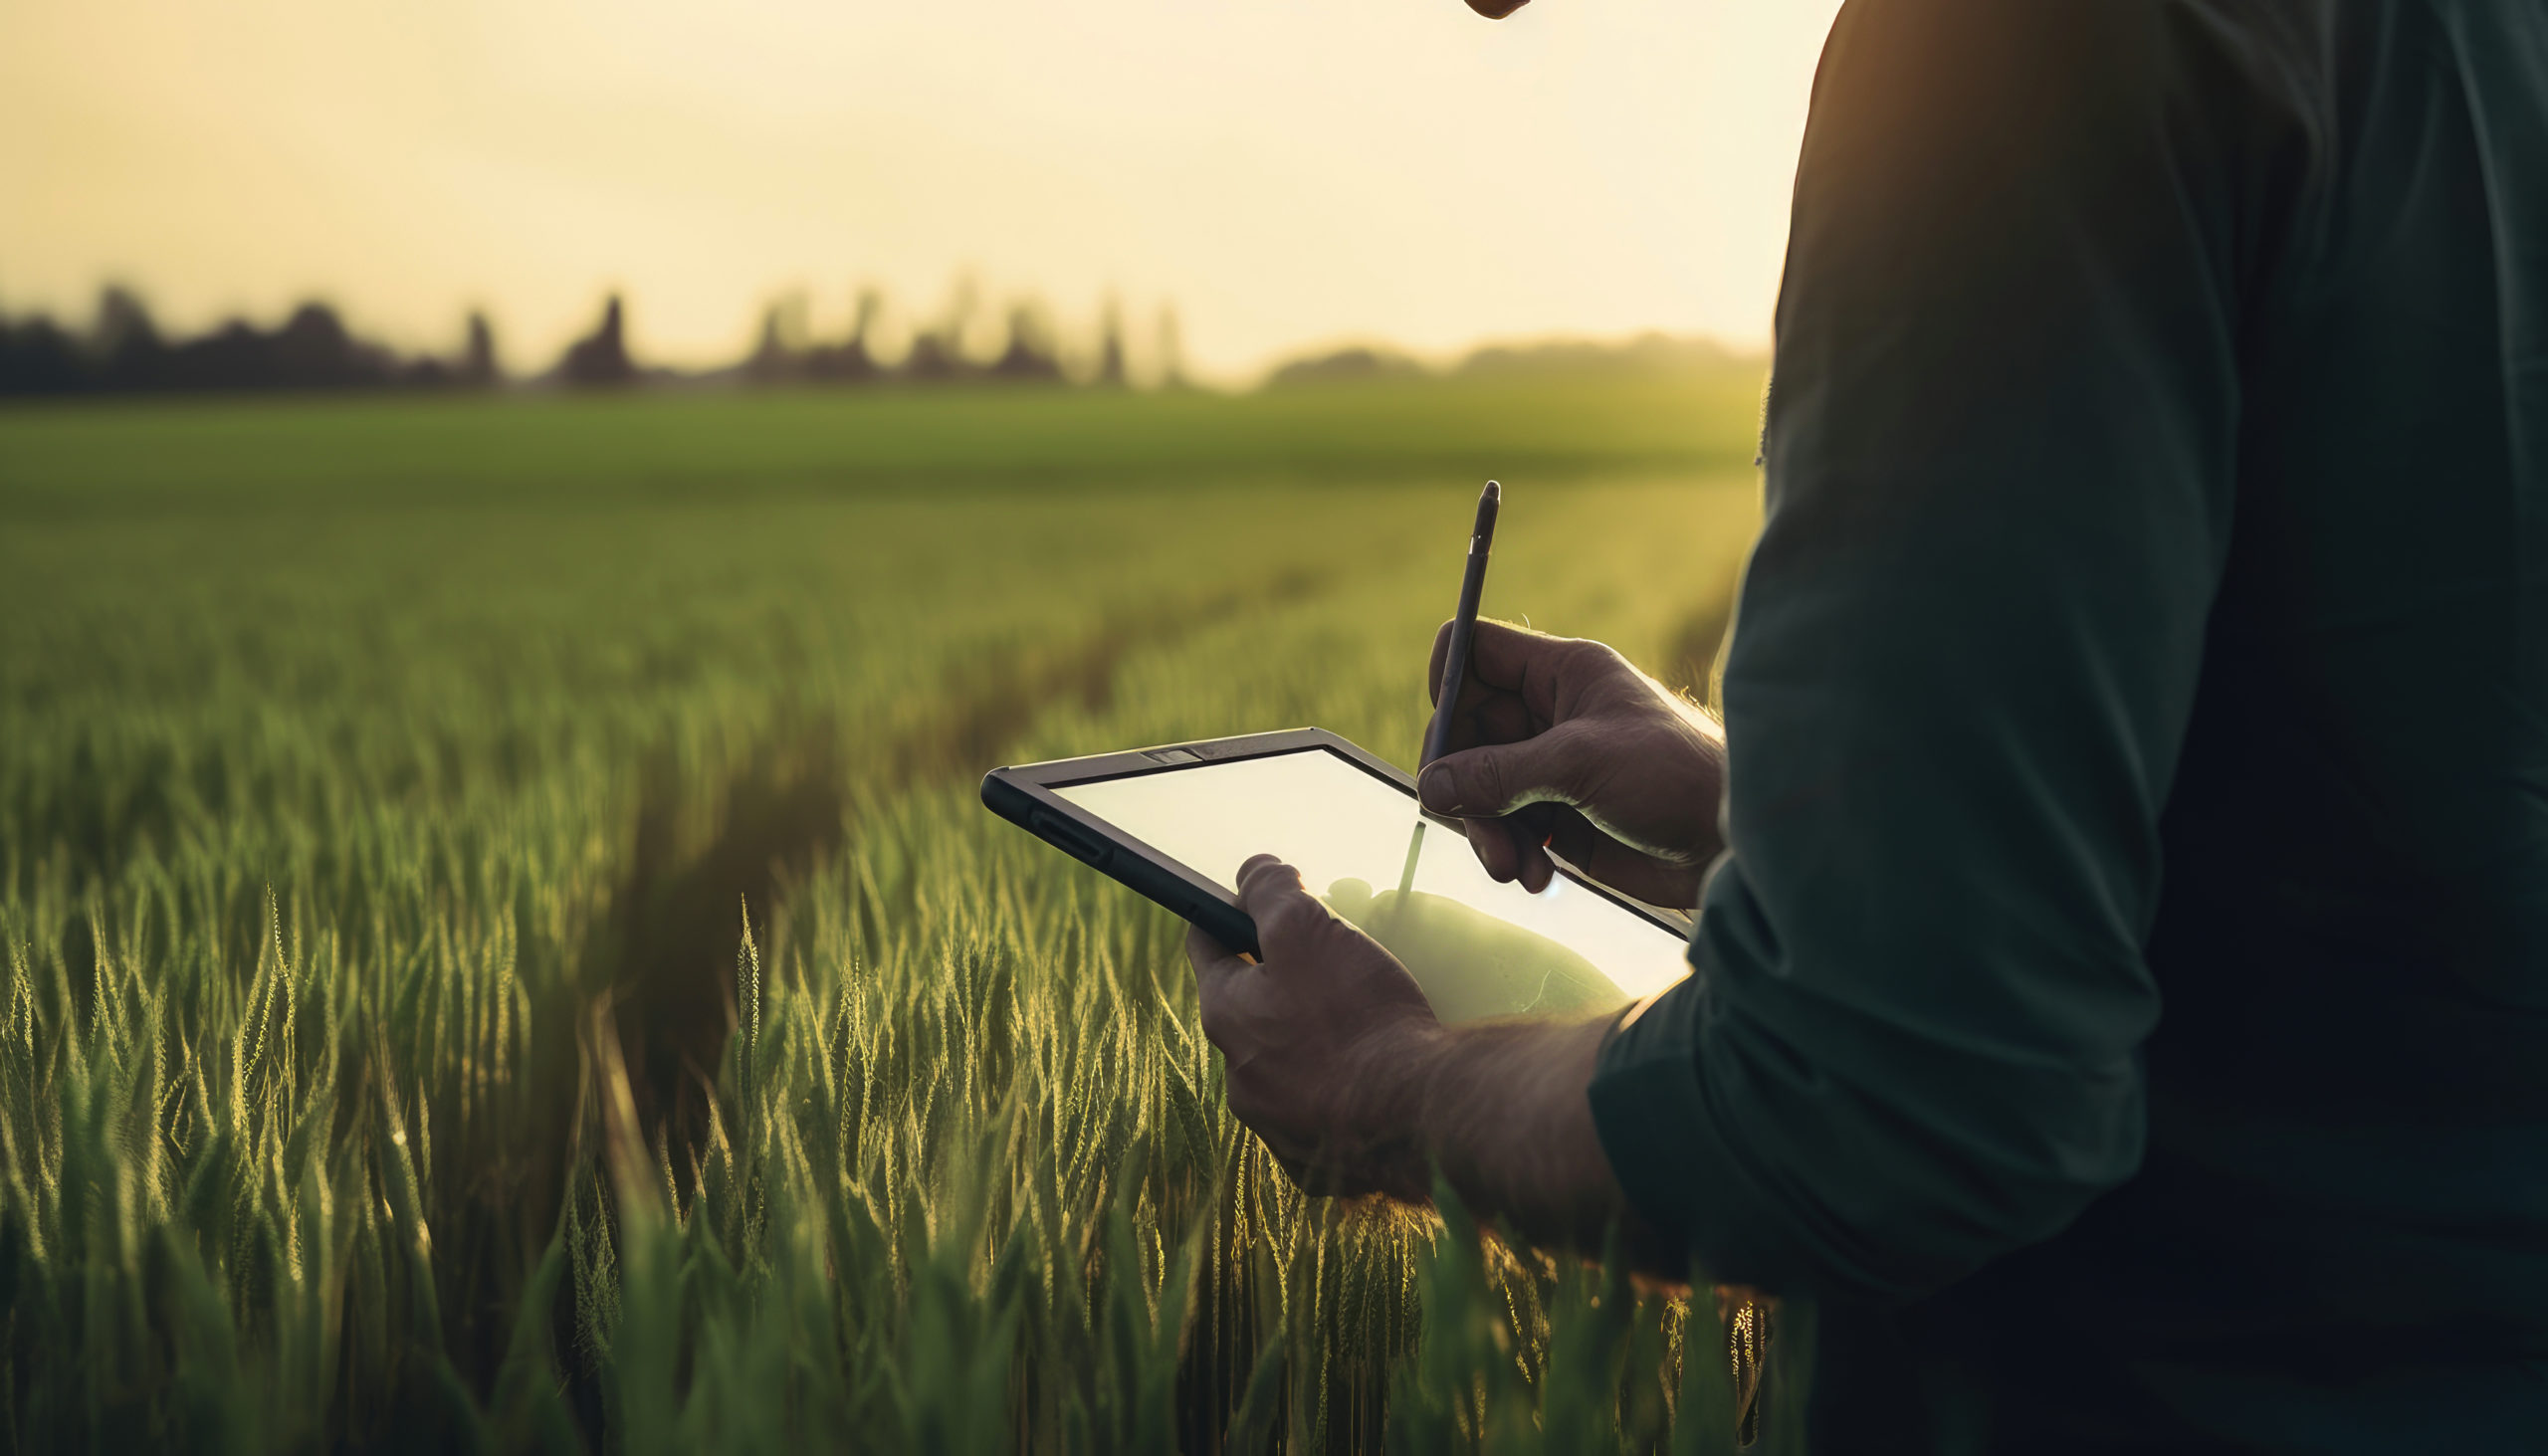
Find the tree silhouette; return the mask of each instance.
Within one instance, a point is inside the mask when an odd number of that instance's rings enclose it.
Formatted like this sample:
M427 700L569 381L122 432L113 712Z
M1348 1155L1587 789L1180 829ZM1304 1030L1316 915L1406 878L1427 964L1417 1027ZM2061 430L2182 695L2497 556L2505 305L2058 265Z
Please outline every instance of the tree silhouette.
M1158 321L1158 343L1161 366L1161 385L1166 388L1182 388L1186 383L1182 353L1181 324L1174 304L1162 306Z
M494 326L485 312L470 312L456 355L404 354L357 334L334 308L322 301L303 302L272 329L235 317L192 337L165 333L138 293L114 285L102 290L87 328L65 327L42 313L0 317L0 396L105 392L495 387L505 380ZM878 360L876 339L889 306L880 290L862 289L847 335L831 343L811 338L802 294L781 297L765 309L751 354L717 374L758 385L803 380L855 384L893 377L928 385L981 382L1064 383L1074 378L1053 312L1033 295L1017 299L1007 310L995 353L982 319L979 289L970 274L957 276L943 314L912 337L907 355L893 368ZM625 300L611 293L591 330L565 348L549 377L575 387L640 383L649 373L630 356ZM1591 367L1582 361L1678 356L1692 345L1657 335L1625 349L1608 345L1541 345L1480 350L1472 368ZM1111 294L1104 300L1089 347L1087 383L1123 388L1131 372L1123 306ZM1182 386L1181 337L1173 305L1157 314L1157 367L1164 386ZM1295 367L1285 377L1358 371L1331 358Z
M1415 358L1393 349L1357 345L1288 361L1271 372L1267 382L1274 387L1312 383L1364 383L1386 379L1416 377L1426 372Z
M637 371L625 344L622 298L614 293L607 298L602 315L593 332L569 345L557 368L558 375L570 384L587 387L622 386L635 380Z
M764 310L758 341L752 353L743 364L744 376L756 383L772 383L793 377L798 371L799 360L782 339L779 307L773 304Z
M456 371L456 382L469 387L490 387L500 382L503 376L492 324L484 312L472 312L468 317L464 353Z
M162 387L167 382L166 349L145 303L124 287L110 285L102 291L89 344L107 388L142 389Z
M1110 294L1102 307L1098 368L1095 382L1104 387L1123 387L1127 382L1127 353L1124 339L1122 314L1119 301Z
M977 287L968 274L958 278L952 293L948 311L940 322L917 333L902 370L905 376L920 382L939 383L957 381L975 372L963 349L964 336L970 329L978 305Z
M386 351L355 340L334 310L322 304L309 303L299 307L272 338L268 367L272 384L282 387L318 388L387 384L396 365ZM180 358L189 350L180 348Z
M995 378L1016 382L1059 382L1063 377L1052 327L1039 307L1029 300L1012 305L1008 317L1008 339L1004 349L989 370Z
M83 337L40 315L0 322L0 394L162 391L370 388L442 384L453 378L451 366L429 357L403 361L393 350L355 335L332 307L317 301L300 304L281 325L269 331L234 317L195 337L171 337L162 333L145 303L129 289L109 286L101 293L94 320Z
M92 387L78 339L47 316L38 314L14 322L0 316L0 395L44 395L70 393Z
M805 371L808 377L822 380L855 383L873 381L883 372L873 355L870 339L883 312L884 300L880 292L870 287L860 292L851 331L840 345L814 347L805 358Z

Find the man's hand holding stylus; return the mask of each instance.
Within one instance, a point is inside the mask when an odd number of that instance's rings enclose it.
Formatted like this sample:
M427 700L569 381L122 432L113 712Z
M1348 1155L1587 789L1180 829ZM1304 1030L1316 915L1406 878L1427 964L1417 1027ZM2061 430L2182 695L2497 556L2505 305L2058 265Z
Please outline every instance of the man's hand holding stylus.
M1555 874L1550 851L1605 885L1653 905L1693 909L1705 869L1723 847L1716 824L1726 765L1722 730L1713 719L1596 642L1556 637L1481 619L1444 755L1422 769L1418 794L1427 810L1462 818L1472 846L1491 877L1542 891ZM1438 694L1448 637L1447 625L1436 637L1428 678Z

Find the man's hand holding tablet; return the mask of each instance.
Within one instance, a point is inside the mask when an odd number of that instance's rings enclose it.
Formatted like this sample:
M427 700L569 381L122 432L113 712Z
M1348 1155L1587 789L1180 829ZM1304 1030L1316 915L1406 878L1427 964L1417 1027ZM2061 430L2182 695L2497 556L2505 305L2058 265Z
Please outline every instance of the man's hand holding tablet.
M1616 1227L1624 1253L1639 1266L1670 1278L1687 1275L1683 1256L1634 1216L1605 1158L1584 1094L1611 1016L1570 1020L1501 1020L1446 1028L1398 959L1310 894L1297 873L1271 857L1257 857L1241 870L1240 902L1257 924L1261 955L1253 959L1229 950L1197 928L1187 934L1206 1034L1224 1054L1229 1106L1309 1193L1344 1196L1378 1193L1412 1202L1426 1201L1436 1171L1474 1206L1535 1241L1595 1251Z
M1188 937L1207 1034L1226 1056L1230 1107L1312 1192L1425 1198L1435 1169L1471 1203L1535 1240L1594 1250L1613 1226L1633 1259L1658 1273L1683 1274L1682 1255L1634 1217L1602 1150L1585 1093L1614 1014L1442 1025L1401 960L1316 898L1287 865L1263 855L1241 870L1240 903L1257 925L1261 956L1250 962L1197 929ZM1463 815L1479 860L1493 878L1544 891L1558 875L1549 851L1640 898L1684 907L1695 902L1700 868L1716 851L1715 808L1723 771L1723 744L1710 720L1598 645L1480 622L1449 754L1427 767L1419 781L1428 809Z
M1420 1116L1421 1090L1405 1074L1439 1046L1444 1030L1415 979L1395 956L1310 894L1297 871L1268 854L1247 860L1239 875L1240 902L1257 925L1261 955L1253 959L1228 949L1200 928L1188 928L1187 951L1197 976L1204 1032L1225 1056L1228 1105L1309 1191L1339 1195L1383 1192L1406 1198L1425 1197L1430 1181L1412 1126Z

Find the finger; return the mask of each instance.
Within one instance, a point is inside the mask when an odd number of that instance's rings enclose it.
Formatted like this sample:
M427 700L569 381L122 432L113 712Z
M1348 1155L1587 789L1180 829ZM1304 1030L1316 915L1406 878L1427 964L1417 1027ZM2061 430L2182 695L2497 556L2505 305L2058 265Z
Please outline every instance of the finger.
M1201 1023L1207 1039L1219 1046L1222 1017L1235 976L1249 968L1249 962L1240 954L1230 950L1200 927L1189 925L1185 939L1185 949L1195 974Z
M1554 867L1546 847L1558 816L1575 812L1554 804L1543 803L1532 805L1493 823L1502 829L1512 857L1513 873L1511 878L1533 895L1545 889L1554 875Z
M1243 953L1229 949L1201 926L1189 924L1185 937L1185 951L1197 980L1198 990L1208 993L1234 973L1245 970L1252 962Z
M1652 865L1648 856L1627 846L1574 810L1566 810L1554 822L1546 844L1549 851L1597 880L1610 883L1614 876Z
M1554 720L1565 663L1589 645L1576 639L1558 637L1505 623L1482 619L1477 622L1471 646L1469 677L1480 685L1520 696L1528 710L1543 721Z
M1534 720L1517 695L1496 691L1461 712L1455 720L1451 747L1462 747L1517 741L1546 730L1551 725L1545 720Z
M1593 881L1653 905L1686 911L1694 909L1705 867L1651 854L1620 840L1569 811L1558 827L1547 850Z
M1529 804L1547 801L1577 802L1590 761L1585 735L1572 725L1562 725L1536 736L1447 753L1424 768L1418 780L1418 797L1426 809L1440 814L1465 817L1500 817Z
M1244 860L1236 875L1236 882L1243 898L1250 880L1261 875L1287 872L1296 880L1299 874L1273 853L1261 853Z
M1466 837L1482 868L1496 883L1510 883L1519 876L1519 851L1511 828L1504 820L1488 818L1461 819Z
M1555 867L1547 852L1544 839L1524 837L1518 848L1518 880L1529 893L1536 895L1547 889L1555 877Z
M1239 904L1256 924L1259 943L1269 959L1278 954L1277 945L1290 941L1331 919L1328 910L1306 890L1298 871L1273 855L1258 855L1245 862L1237 875Z
M1453 711L1464 717L1502 704L1517 720L1527 720L1528 712L1511 702L1520 683L1520 663L1534 650L1526 644L1563 645L1568 641L1482 618L1476 621L1469 664ZM1447 620L1438 627L1430 652L1426 676L1428 700L1438 706L1449 653L1449 642L1455 623ZM1498 670L1489 673L1482 658L1480 644L1491 640L1505 645L1492 654Z
M1596 879L1610 884L1619 876L1652 869L1656 859L1600 829L1580 813L1567 809L1555 820L1547 845L1556 855Z
M1533 722L1520 700L1512 694L1491 690L1464 689L1461 696L1462 706L1452 714L1442 750L1445 754L1467 748L1519 740L1545 730L1549 724Z

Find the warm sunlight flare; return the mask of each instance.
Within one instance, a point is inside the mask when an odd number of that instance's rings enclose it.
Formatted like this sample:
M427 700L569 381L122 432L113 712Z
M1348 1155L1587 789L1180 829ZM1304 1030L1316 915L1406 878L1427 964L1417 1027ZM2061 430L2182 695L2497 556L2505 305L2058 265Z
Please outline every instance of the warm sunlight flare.
M266 0L205 7L172 0L19 0L0 18L0 308L84 317L101 283L128 282L174 326L200 328L235 311L269 321L315 292L365 331L409 348L454 348L467 310L485 308L520 358L547 358L590 322L605 288L625 291L636 349L670 364L721 362L741 352L766 301L802 289L819 329L846 328L859 285L877 284L910 314L934 315L967 270L993 301L1038 292L1078 328L1119 296L1144 346L1163 304L1178 309L1187 361L1205 377L1242 378L1289 349L1355 336L1446 351L1485 336L1659 329L1765 341L1804 107L1832 0L1542 0L1498 25L1449 0L1124 0L1106 5L973 0L908 5L786 0L713 9L658 0L467 0L417 7Z

